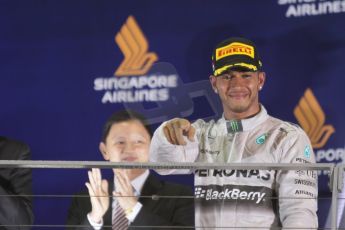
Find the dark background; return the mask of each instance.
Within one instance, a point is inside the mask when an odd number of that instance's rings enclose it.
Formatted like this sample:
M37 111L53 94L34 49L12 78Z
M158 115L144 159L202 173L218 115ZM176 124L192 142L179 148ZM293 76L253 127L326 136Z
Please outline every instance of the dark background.
M345 46L344 13L333 13L296 17L285 17L289 4L279 5L277 0L258 1L254 0L194 0L182 1L170 0L130 1L54 0L4 1L0 2L0 134L26 142L31 147L33 160L103 160L98 148L103 123L111 113L122 108L140 108L156 127L163 120L182 115L192 120L199 118L209 119L221 116L221 109L216 96L210 93L208 78L211 72L210 56L212 48L219 42L230 36L243 36L251 39L257 44L267 76L267 82L261 94L261 100L271 115L297 123L293 110L308 87L312 90L326 116L325 124L333 125L335 132L321 149L314 152L338 149L344 153L344 124ZM123 54L113 39L130 15L134 16L149 43L149 51L157 53L160 62L171 63L180 79L178 87L170 91L169 101L158 103L101 103L103 92L93 90L93 81L98 77L111 78L123 59ZM38 195L71 195L83 188L86 180L86 170L76 169L34 169L34 193ZM70 198L37 197L34 202L35 224L64 225ZM330 199L320 199L319 224L324 225L328 212ZM327 188L328 177L320 176L320 198L328 198L330 194ZM169 177L168 179L192 185L191 177ZM336 157L330 160L320 158L319 162L341 162L342 158ZM316 4L334 1L315 1L308 4Z

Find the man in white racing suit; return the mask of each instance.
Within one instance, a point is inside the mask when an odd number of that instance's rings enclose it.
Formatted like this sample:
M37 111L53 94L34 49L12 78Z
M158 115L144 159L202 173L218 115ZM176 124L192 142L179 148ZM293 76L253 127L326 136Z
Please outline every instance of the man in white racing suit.
M212 55L213 67L213 74L210 79L213 88L221 100L224 112L222 118L217 121L206 122L202 120L198 120L192 124L187 119L177 118L164 123L155 131L150 148L151 162L197 162L220 163L291 163L302 164L315 163L314 154L309 139L302 129L295 125L269 116L264 107L260 105L258 95L265 82L265 73L261 71L262 65L255 46L251 41L243 38L230 38L217 45ZM240 229L292 229L317 229L318 225L317 214L317 173L312 170L268 170L202 169L195 171L195 187L196 227ZM163 174L180 173L190 173L189 170L160 169L159 173Z

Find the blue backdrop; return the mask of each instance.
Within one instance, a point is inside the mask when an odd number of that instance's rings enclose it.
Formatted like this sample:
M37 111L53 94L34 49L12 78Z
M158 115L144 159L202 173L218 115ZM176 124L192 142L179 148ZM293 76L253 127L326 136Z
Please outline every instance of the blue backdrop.
M267 80L260 99L271 115L300 124L310 134L318 162L342 162L345 155L344 144L345 120L344 94L345 50L345 1L321 0L267 0L263 1L249 0L210 0L166 1L150 0L140 1L42 0L22 1L0 1L0 95L2 99L0 117L0 134L24 141L31 146L33 160L102 160L98 147L102 125L111 113L122 108L132 108L144 113L155 127L162 121L178 116L193 120L197 118L211 119L221 116L221 107L216 95L211 90L208 81L211 70L210 58L212 49L217 43L231 36L242 36L252 39L259 48ZM86 180L86 170L34 169L34 194L57 195L73 194L83 188ZM34 204L36 224L64 224L70 198L37 197ZM324 225L328 211L330 199L320 199L319 224ZM320 174L320 197L327 198L330 194L327 188L328 177ZM192 183L190 178L170 178L185 183ZM313 106L307 108L303 102ZM125 68L119 68L124 61ZM113 74L119 70L123 74Z

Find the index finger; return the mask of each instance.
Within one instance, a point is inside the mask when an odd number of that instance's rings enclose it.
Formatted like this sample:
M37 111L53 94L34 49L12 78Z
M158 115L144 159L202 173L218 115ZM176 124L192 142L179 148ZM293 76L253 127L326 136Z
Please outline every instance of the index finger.
M183 137L183 134L184 130L181 123L176 123L178 122L172 124L172 125L176 139L177 144L182 145L186 145L186 143Z
M166 127L165 125L163 129L164 134L168 141L172 144L177 144L177 141L176 136L174 132L175 132L173 126L173 125L168 123L167 125L166 123Z
M95 180L97 183L97 185L100 185L102 178L101 173L99 168L92 168L92 172Z

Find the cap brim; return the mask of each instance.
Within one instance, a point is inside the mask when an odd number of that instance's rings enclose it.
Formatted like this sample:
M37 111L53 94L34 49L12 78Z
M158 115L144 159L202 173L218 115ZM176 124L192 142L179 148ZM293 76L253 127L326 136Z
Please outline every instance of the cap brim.
M247 72L254 72L258 71L258 70L257 66L251 64L243 63L236 63L234 64L226 65L222 67L217 69L214 71L214 75L217 76L222 74L227 71L232 70L232 71Z

